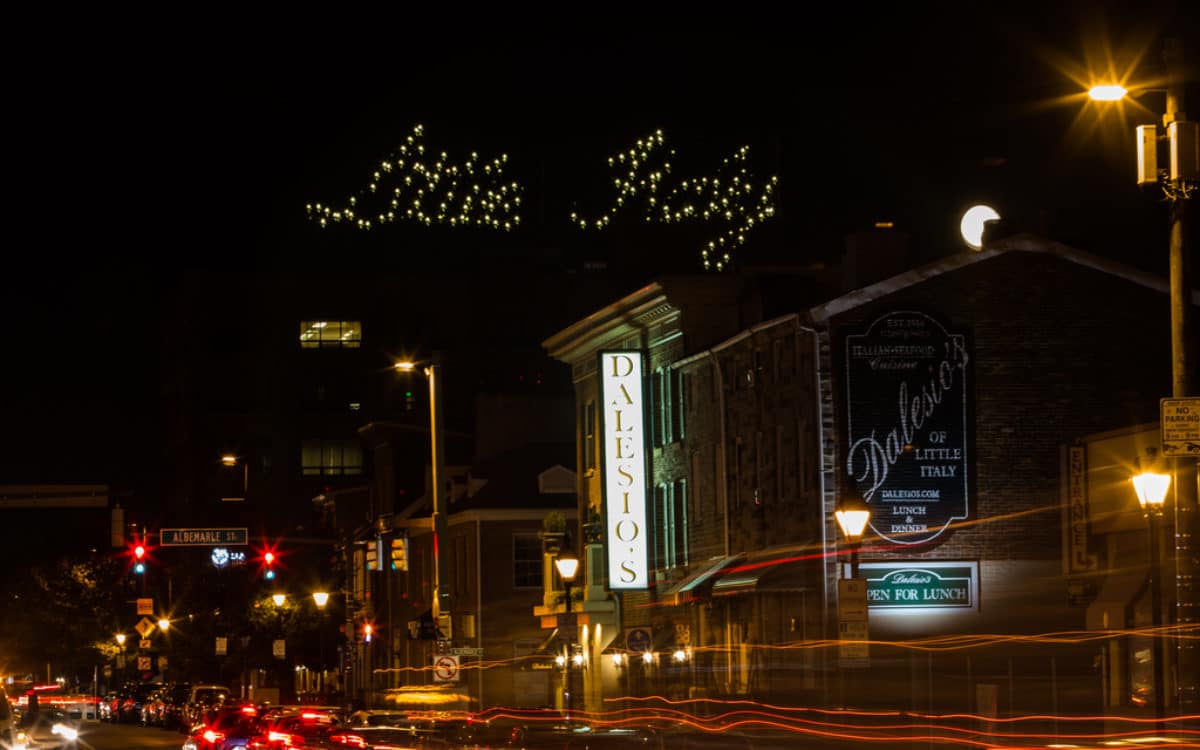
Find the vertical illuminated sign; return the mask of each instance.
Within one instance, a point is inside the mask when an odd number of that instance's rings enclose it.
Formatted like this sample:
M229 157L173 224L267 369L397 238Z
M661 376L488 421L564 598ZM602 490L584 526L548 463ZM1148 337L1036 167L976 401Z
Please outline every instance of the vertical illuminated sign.
M642 357L640 351L601 352L599 365L601 386L603 451L603 486L607 532L606 541L609 587L613 589L644 589L648 587L646 508L646 446Z

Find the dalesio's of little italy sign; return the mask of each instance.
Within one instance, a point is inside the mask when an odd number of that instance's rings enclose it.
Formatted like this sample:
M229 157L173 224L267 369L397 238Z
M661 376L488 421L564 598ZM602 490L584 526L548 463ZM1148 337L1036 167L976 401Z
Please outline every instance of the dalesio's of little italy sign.
M850 332L844 337L846 439L845 481L853 482L871 509L870 526L877 536L892 542L909 546L937 540L953 522L969 518L970 455L969 406L971 356L966 332L954 330L924 312L896 311L880 316L863 329Z

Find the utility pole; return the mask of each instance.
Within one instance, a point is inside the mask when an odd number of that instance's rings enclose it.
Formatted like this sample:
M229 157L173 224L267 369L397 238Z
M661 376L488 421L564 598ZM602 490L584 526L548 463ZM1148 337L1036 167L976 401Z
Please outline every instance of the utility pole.
M1179 715L1195 714L1200 706L1197 691L1200 668L1195 641L1188 630L1197 623L1197 594L1195 586L1195 574L1197 567L1195 540L1199 471L1197 457L1180 457L1175 459L1175 497L1174 510L1176 593L1176 624L1185 637L1176 637L1177 706ZM1192 191L1195 187L1195 174L1176 174L1172 157L1165 191L1170 205L1169 232L1169 266L1172 377L1173 397L1183 398L1193 394L1192 365L1194 340L1191 334L1191 257L1193 238L1191 233ZM1184 108L1185 70L1182 46L1178 39L1168 38L1165 43L1163 55L1167 73L1167 100L1163 123L1172 139L1185 139L1184 125L1187 119ZM1179 144L1180 151L1186 154L1185 144ZM1179 130L1171 134L1173 124Z
M440 380L441 366L441 352L434 352L426 370L430 394L431 455L432 471L432 515L434 568L433 573L433 601L432 612L435 625L440 626L439 616L449 613L449 598L447 590L442 587L446 579L445 558L440 547L446 542L447 525L445 487L444 422Z

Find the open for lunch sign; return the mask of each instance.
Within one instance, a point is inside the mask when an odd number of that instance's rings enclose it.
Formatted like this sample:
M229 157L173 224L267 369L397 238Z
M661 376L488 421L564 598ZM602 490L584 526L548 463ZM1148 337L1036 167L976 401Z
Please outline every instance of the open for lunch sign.
M938 538L954 521L967 519L970 458L968 454L968 381L970 357L966 333L952 330L925 312L894 311L877 318L863 330L845 336L845 366L847 433L846 471L872 510L870 527L882 538L902 545L922 544Z

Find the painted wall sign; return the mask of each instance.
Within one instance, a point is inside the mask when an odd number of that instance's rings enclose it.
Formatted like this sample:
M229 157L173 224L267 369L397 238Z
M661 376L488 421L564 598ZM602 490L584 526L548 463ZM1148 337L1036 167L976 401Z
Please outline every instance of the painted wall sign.
M928 314L911 311L894 311L878 318L862 332L845 336L845 363L847 439L846 471L872 509L870 526L878 536L898 544L921 544L938 538L954 521L969 518L968 378L970 358L965 332L952 332Z
M644 589L648 587L646 480L646 443L644 405L644 382L642 374L642 355L640 351L616 351L600 353L601 401L603 405L602 420L603 487L607 532L608 582L611 589Z
M915 561L906 563L860 563L860 575L866 578L869 611L947 609L978 610L978 564L974 562L940 561Z
M1084 446L1070 446L1067 451L1068 469L1068 501L1064 507L1063 532L1065 537L1066 573L1092 572L1098 568L1098 557L1089 551L1090 529L1090 517L1087 486L1086 450Z

